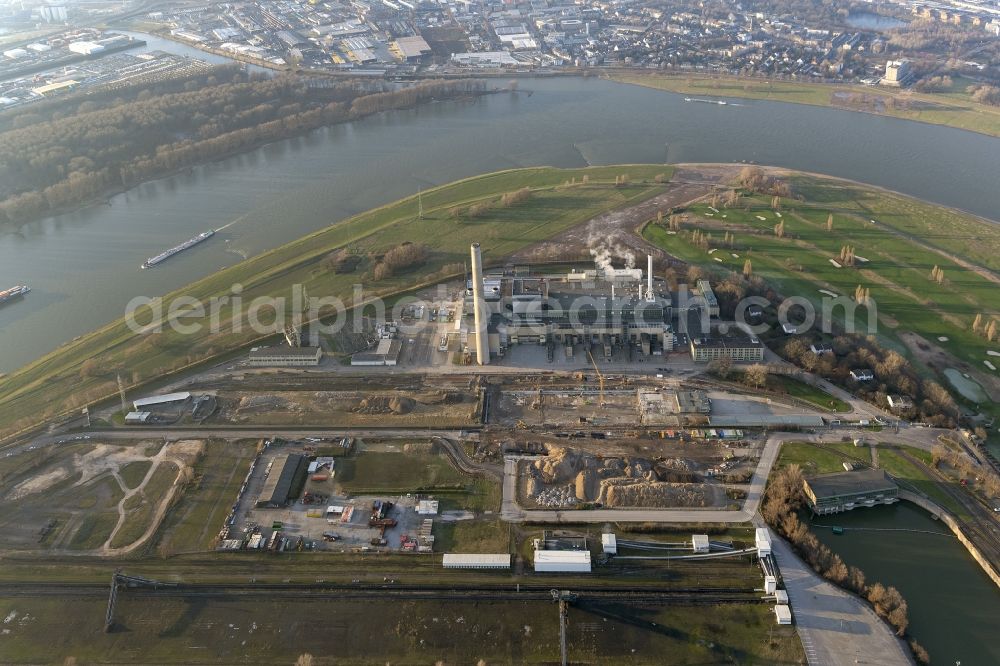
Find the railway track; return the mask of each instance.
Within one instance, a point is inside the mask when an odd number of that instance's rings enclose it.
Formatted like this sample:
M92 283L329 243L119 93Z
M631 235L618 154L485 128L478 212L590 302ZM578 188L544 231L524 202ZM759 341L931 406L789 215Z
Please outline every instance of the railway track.
M191 598L214 599L254 598L292 600L379 600L484 601L551 601L551 586L480 586L474 587L381 585L269 584L225 585L203 584L162 584L155 587L128 587L126 593L131 596L145 598ZM642 590L569 586L580 600L595 603L606 602L642 604L681 605L763 603L760 592L747 588L689 588L670 590ZM0 584L0 596L27 598L53 597L66 598L107 598L108 585L88 584L32 583Z
M938 480L937 487L965 509L970 514L968 518L955 516L971 541L977 545L992 562L1000 562L1000 537L994 517L986 512L989 510L982 506L976 499L971 497L965 492L954 488L950 483L944 482L938 472L907 452L899 449L899 455L918 468L928 473L932 479Z

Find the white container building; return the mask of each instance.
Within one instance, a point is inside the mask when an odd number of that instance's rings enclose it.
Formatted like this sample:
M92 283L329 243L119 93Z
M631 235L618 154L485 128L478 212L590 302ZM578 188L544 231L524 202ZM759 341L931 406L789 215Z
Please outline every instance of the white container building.
M757 528L755 534L755 540L759 558L771 554L771 539L767 528Z
M443 567L457 569L509 569L511 566L511 555L506 553L502 554L466 554L448 553L443 555Z
M782 625L788 625L792 624L792 619L790 607L784 604L775 605L775 612L777 624Z
M539 572L576 572L591 573L591 561L590 552L585 550L536 550L534 554L534 571Z

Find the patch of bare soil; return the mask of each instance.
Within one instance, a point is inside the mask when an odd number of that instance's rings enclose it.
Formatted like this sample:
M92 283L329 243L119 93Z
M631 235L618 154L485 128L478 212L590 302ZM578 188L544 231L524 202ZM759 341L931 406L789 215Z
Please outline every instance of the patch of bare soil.
M539 263L549 261L574 261L592 258L590 250L602 248L614 258L641 262L641 257L647 253L659 258L667 256L662 250L646 242L637 231L658 212L685 205L711 193L716 187L732 180L740 168L734 165L694 165L689 167L677 168L666 192L629 208L607 212L566 231L557 237L526 248L511 257L511 261L517 263Z

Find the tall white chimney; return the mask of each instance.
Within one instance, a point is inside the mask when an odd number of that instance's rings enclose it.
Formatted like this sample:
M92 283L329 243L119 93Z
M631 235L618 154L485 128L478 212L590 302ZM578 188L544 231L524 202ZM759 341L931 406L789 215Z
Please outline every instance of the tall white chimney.
M647 283L646 300L650 302L655 301L653 290L653 260L651 255L647 255Z
M472 243L471 248L471 259L473 288L474 320L476 332L476 347L477 361L479 365L489 365L489 348L487 336L487 322L488 316L483 291L484 287L483 282L481 249L479 243Z

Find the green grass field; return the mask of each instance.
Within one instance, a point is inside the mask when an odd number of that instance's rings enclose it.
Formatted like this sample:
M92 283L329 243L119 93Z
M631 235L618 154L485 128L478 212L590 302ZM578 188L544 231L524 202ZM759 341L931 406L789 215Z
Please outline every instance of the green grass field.
M436 520L434 524L435 551L446 553L504 553L510 550L509 525L498 520L472 520L449 522Z
M132 544L144 534L150 525L159 504L172 486L178 474L177 466L172 463L163 462L159 465L143 489L131 497L125 504L126 516L124 521L109 545L113 548L120 548Z
M127 488L132 489L138 487L146 475L152 465L152 461L137 461L129 463L120 469L119 473Z
M455 469L445 455L426 451L392 452L363 451L353 457L339 460L336 469L336 481L344 491L353 494L403 494L419 492L430 495L439 500L441 510L495 511L499 509L501 491L499 483L483 478L466 476Z
M774 386L776 390L830 411L843 413L852 411L850 405L843 401L830 395L822 390L789 377L778 375L773 375L768 378L768 386Z
M336 482L347 491L355 494L366 493L403 493L435 488L462 488L468 479L452 467L447 457L441 454L425 452L389 452L361 451L355 457L339 460L336 469Z
M839 472L845 471L842 463L859 461L868 464L872 461L869 447L856 447L851 443L835 443L825 444L821 447L805 442L789 442L782 445L780 453L774 469L779 469L795 464L801 468L804 474L809 475Z
M895 348L904 349L897 333L911 330L982 371L990 372L983 362L992 358L985 352L998 346L970 329L977 313L1000 313L1000 287L983 272L1000 270L1000 228L973 217L897 195L832 180L801 176L793 178L795 192L804 200L782 200L782 211L772 211L770 198L746 197L739 206L713 213L708 204L696 204L686 211L687 219L680 231L672 234L662 226L651 224L643 231L647 239L680 258L715 271L740 272L749 258L754 275L762 277L784 296L805 297L822 313L823 289L851 299L858 284L868 288L877 307L879 334ZM855 266L834 266L843 245L853 246L860 259ZM868 310L860 306L855 312L855 330L868 332ZM712 235L708 251L691 242L693 230ZM945 271L943 283L930 279L934 265ZM844 309L838 305L832 316L841 324L844 320ZM727 230L736 236L731 247L722 242ZM786 235L777 238L774 226L783 221ZM832 232L825 228L830 213L834 220Z
M939 482L929 473L902 456L896 450L885 448L879 448L879 462L881 468L904 483L913 487L950 512L962 518L968 518L968 512L946 492L939 487ZM928 458L930 454L911 447L899 447L904 451L926 463L930 462Z
M964 89L972 82L957 76L951 89L940 93L921 93L910 90L903 92L884 88L873 88L861 85L774 81L728 77L711 77L687 73L675 75L643 73L628 70L611 72L608 76L611 80L689 95L731 97L775 101L849 109L853 108L837 101L844 94L859 94L878 99L878 107L867 105L859 109L900 118L933 124L945 125L1000 137L1000 108L974 102Z
M204 454L194 467L194 480L185 487L180 501L172 507L158 533L157 553L164 556L184 552L202 551L210 548L224 521L256 451L257 440L243 440L235 442L222 440L209 440L206 444Z
M137 663L178 664L295 663L300 654L311 654L311 664L464 664L487 663L550 664L559 662L558 612L551 602L476 602L291 600L189 599L161 598L150 601L124 591L116 609L121 629L109 634L101 632L106 599L0 598L0 612L11 617L1 648L4 661L16 663L68 663L70 656L80 663L132 664ZM805 658L793 627L776 627L768 604L705 606L634 607L621 604L572 605L568 614L567 640L571 663L684 664L797 664Z
M606 211L632 205L664 191L665 185L653 181L657 176L670 177L672 168L660 165L627 165L581 169L530 168L495 173L460 181L422 192L423 218L418 220L418 201L415 196L363 213L243 262L177 291L206 303L212 296L231 295L232 284L242 284L244 304L264 295L291 297L291 285L303 284L310 296L337 296L349 302L353 284L364 281L367 297L397 294L445 278L441 268L458 266L466 259L470 242L481 242L488 263L499 263L510 253L553 236ZM169 329L149 335L133 334L122 319L70 343L6 377L0 389L0 433L8 434L115 394L115 372L126 367L132 383L138 385L247 346L261 338L245 323L246 307L238 321L243 321L242 332L233 332L234 315L229 304L220 310L221 331L182 335ZM404 241L424 243L434 249L429 259L418 268L381 281L370 281L364 261L358 272L338 274L324 267L323 260L333 251L345 248L362 255L376 254ZM505 208L497 205L502 194L529 186L533 194L528 201ZM481 202L494 206L478 218L452 212ZM629 185L615 186L617 176L628 174ZM144 325L153 319L141 311L136 319ZM84 361L93 360L90 370L81 372Z
M819 389L788 376L772 374L768 376L765 388L776 393L790 396L806 402L831 412L850 412L851 408L849 404ZM738 371L733 374L737 377L742 377L742 373Z

